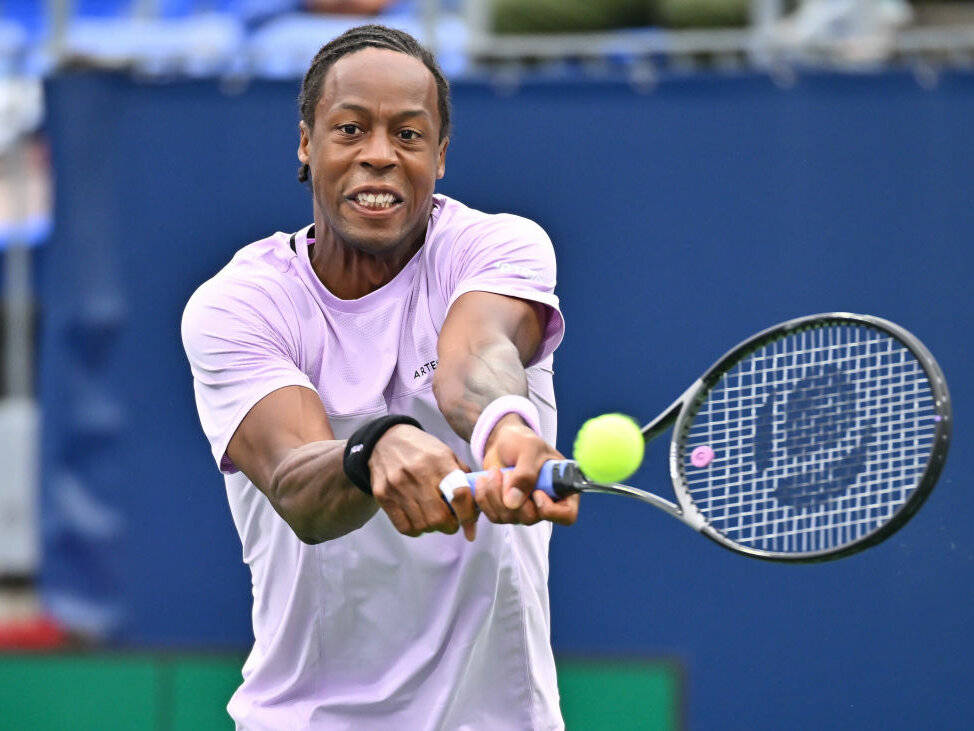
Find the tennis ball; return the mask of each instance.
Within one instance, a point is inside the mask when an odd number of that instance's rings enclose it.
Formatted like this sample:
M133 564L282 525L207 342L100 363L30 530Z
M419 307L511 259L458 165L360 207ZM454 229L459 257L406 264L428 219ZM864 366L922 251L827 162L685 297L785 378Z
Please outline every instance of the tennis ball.
M635 421L626 415L617 413L609 413L592 418L585 422L578 432L574 444L573 456L579 467L588 479L598 482L618 482L627 478L638 469L643 459L645 443L639 427Z

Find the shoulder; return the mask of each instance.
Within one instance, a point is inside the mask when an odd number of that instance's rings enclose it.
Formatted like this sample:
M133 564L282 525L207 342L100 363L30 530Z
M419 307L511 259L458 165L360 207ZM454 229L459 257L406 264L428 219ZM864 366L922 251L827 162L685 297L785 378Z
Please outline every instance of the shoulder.
M545 230L531 219L507 213L487 213L471 208L445 196L437 196L440 208L433 223L427 254L436 270L449 271L453 279L483 267L502 268L508 265L539 271L555 271L555 250Z
M488 213L469 207L458 201L446 196L436 195L433 228L430 242L437 248L447 249L455 253L471 248L478 249L486 247L516 244L536 246L553 251L551 240L543 228L532 219L509 213Z
M252 306L267 300L277 300L288 297L296 280L293 271L295 256L288 243L288 235L280 232L245 246L236 253L228 264L194 292L187 305L187 311L209 306Z
M281 312L293 309L293 300L300 292L300 285L293 271L294 255L288 243L288 234L278 233L248 245L239 250L227 265L211 278L199 286L189 299L183 313L182 322L183 340L202 329L210 330L218 321L224 328L233 323L279 321Z

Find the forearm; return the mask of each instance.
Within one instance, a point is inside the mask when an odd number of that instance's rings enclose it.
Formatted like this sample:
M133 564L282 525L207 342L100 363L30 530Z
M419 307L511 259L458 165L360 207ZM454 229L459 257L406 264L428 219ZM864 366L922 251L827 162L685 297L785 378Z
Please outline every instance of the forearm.
M434 392L439 408L454 431L465 440L469 440L475 424L483 409L495 399L506 394L528 395L527 377L517 348L508 338L495 338L480 342L470 341L460 348L440 353L440 360L434 376Z
M328 440L309 443L294 449L279 463L273 473L267 495L277 511L302 541L313 544L337 538L360 528L374 515L378 507L374 499L357 488L347 478L343 469L344 440Z

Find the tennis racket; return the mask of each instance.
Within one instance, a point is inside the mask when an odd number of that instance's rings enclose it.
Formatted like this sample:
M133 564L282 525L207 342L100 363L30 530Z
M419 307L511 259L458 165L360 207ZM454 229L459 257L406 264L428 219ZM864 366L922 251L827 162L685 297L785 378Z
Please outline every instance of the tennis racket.
M542 470L537 487L556 499L578 492L625 495L656 506L724 547L747 556L774 561L807 562L836 559L878 544L903 526L929 496L942 469L949 446L952 419L949 393L940 367L922 343L903 328L877 317L844 313L828 313L792 319L754 335L730 350L663 412L641 430L647 442L674 427L668 457L676 503L632 486L590 482L572 460L548 461ZM465 475L471 490L482 472Z

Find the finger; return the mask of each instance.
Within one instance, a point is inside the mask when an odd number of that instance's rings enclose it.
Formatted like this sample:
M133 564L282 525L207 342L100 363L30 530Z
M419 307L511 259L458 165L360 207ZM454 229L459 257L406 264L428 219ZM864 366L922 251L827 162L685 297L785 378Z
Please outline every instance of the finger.
M512 522L523 525L533 525L537 523L542 519L536 506L531 499L525 501L523 505L515 512Z
M522 456L512 470L505 474L505 481L503 495L503 504L510 510L516 510L526 503L531 493L535 490L538 474L538 467L535 460Z
M476 502L481 511L494 523L503 523L510 522L510 512L503 505L501 494L503 480L501 471L495 468L487 472L486 476L478 480L476 488Z
M373 485L373 495L380 506L389 516L397 530L407 536L414 537L421 535L426 523L421 510L413 495L415 486L411 484L407 474L397 470L391 477Z
M443 500L439 489L431 490L427 486L429 475L418 470L413 466L407 466L398 482L398 501L412 524L413 529L423 533L439 531L447 533L454 533L459 529L459 525L449 506Z
M476 503L469 487L460 487L453 494L452 507L463 529L465 537L469 541L474 541L476 534L476 524L479 514Z
M485 512L486 505L488 485L489 480L486 474L476 479L474 487L474 502L478 511L483 512L490 519L491 515Z
M459 523L451 508L442 498L438 490L434 495L428 497L424 496L418 503L423 519L423 532L443 532L449 534L455 533L459 528Z
M531 497L541 518L562 525L572 525L577 519L579 503L579 495L572 495L560 501L555 501L545 493L541 491L535 491Z
M482 466L483 471L488 471L502 468L506 466L500 459L496 449L491 449L485 454Z
M518 508L510 511L512 513L512 522L527 525L531 525L538 522L540 518L536 505L529 497L533 490L534 484L532 480L530 490L524 496L524 500ZM502 493L505 506L510 510L509 506L508 497L512 492L521 493L521 488L513 486L515 478L514 471L504 473L504 485Z
M384 503L380 501L380 505L397 531L407 536L414 537L420 535L420 531L416 530L413 526L407 515L398 505L389 502Z
M491 471L485 480L484 492L477 494L478 503L485 514L492 522L500 524L518 524L531 525L541 520L536 507L530 500L526 500L518 510L511 510L504 505L503 498L504 489L510 478L510 472Z
M426 532L427 520L418 502L414 499L400 501L400 506L407 518L410 524L411 532L405 533L411 537L416 537Z
M460 527L459 521L452 508L440 500L438 511L441 518L433 523L431 530L451 535L457 533Z

